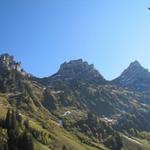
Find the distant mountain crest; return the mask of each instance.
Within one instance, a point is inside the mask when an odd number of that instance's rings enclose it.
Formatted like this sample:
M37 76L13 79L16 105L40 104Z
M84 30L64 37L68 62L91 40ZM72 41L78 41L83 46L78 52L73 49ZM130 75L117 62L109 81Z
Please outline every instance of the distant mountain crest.
M143 70L142 69L146 70L137 60L133 62L129 65L128 69L141 70L139 69Z
M95 69L93 64L89 64L81 59L76 59L78 60L72 60L68 62L64 62L60 67L60 68L57 73L49 77L38 79L37 80L46 85L50 85L52 83L59 81L64 81L68 82L77 81L86 82L97 84L111 84L112 82L120 86L130 88L135 90L146 91L150 90L150 72L141 65L137 60L131 63L128 68L124 70L120 76L112 81L113 82L106 81L104 77ZM21 63L15 61L14 57L6 53L7 54L1 54L0 57L0 71L1 73L5 71L5 70L10 71L10 72L14 70L21 73L22 75L26 76L31 77L31 75L25 72L21 66Z
M138 60L133 61L130 65L138 66L142 66L141 65Z
M131 87L135 89L149 89L150 87L148 84L150 81L150 73L147 68L146 70L137 60L133 62L132 62L127 69L126 68L118 78L114 80L117 84L128 87Z
M127 69L125 69L125 72L124 70L120 77L126 79L124 78L128 78L129 81L129 78L133 78L136 79L138 77L142 77L142 76L147 74L148 72L149 74L148 70L143 67L142 66L138 61L135 61L131 63Z

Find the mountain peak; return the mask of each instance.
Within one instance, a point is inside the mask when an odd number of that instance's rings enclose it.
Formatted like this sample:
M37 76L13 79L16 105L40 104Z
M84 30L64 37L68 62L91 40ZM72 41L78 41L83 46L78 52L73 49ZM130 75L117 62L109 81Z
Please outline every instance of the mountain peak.
M143 73L144 72L148 72L147 68L146 70L137 60L131 63L130 64L128 68L123 71L121 75L124 75L122 76L129 74L127 75L138 74L136 75Z
M122 72L124 73L120 74L124 76L126 75L131 76L135 75L133 76L140 76L146 73L149 73L148 69L145 69L137 60L131 63L130 64L128 68L126 69L124 69L126 70Z
M136 60L130 63L132 64L129 65L141 66L141 65L138 60Z
M98 73L98 71L94 69L94 65L93 64L89 65L86 61L81 60L83 59L78 59L76 60L72 60L68 62L64 62L60 67L59 72L62 73L64 72L62 71L67 71L67 69L69 69L68 72L70 69L73 70L77 73L83 70L92 71L94 71Z
M76 60L72 60L68 62L66 62L61 65L59 70L58 73L65 76L78 78L82 78L82 77L89 80L92 79L98 79L103 78L99 72L95 69L93 64L89 64L85 61L81 60L83 59L80 59Z
M81 59L76 59L78 60L72 60L68 62L64 62L60 67L60 68L57 73L50 77L51 78L57 80L57 79L60 80L58 79L65 80L72 80L76 79L79 80L83 80L96 83L104 83L105 81L105 80L101 74L95 69L93 64L87 64L89 63Z
M130 67L134 68L132 67L136 68L134 67L138 68L141 67L139 68L143 68L141 64L140 65L139 61L136 60L134 61L131 63L130 63L129 67Z
M124 70L120 76L116 79L114 81L124 86L131 87L138 89L144 89L148 87L149 89L149 87L146 82L146 81L149 82L150 80L150 71L149 73L148 69L145 69L137 60L133 62L132 62L127 69Z

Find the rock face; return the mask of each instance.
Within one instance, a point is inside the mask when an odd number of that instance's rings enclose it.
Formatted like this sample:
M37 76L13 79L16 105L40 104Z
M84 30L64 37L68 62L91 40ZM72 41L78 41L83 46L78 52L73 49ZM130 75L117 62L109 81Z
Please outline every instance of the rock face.
M116 83L124 87L133 88L131 89L140 90L149 90L150 88L150 72L148 70L141 66L141 64L137 61L135 61L131 63L128 68L124 70L122 74L117 78L113 81Z
M96 83L105 83L106 81L102 76L94 67L94 65L90 65L85 61L81 60L83 59L80 59L76 60L71 60L73 61L63 63L60 67L60 68L57 73L50 77L46 78L45 79L47 83L51 80L63 80L67 81L76 79L77 80L82 80L91 82Z
M21 62L17 62L15 61L13 56L10 56L10 55L6 53L7 54L4 54L0 55L0 65L1 69L5 69L9 71L14 70L18 71L19 72L23 75L26 75L26 72L22 69L21 64Z
M16 61L13 56L12 56L8 54L4 54L0 55L0 92L14 92L23 91L21 90L26 88L23 88L24 84L23 83L26 78L30 78L31 76L30 74L26 73L22 67L21 68L21 63Z
M19 62L15 62L14 57L7 54L3 54L1 55L0 56L0 62L1 66L7 68L9 70L14 70L12 69L19 71L21 71L21 63Z

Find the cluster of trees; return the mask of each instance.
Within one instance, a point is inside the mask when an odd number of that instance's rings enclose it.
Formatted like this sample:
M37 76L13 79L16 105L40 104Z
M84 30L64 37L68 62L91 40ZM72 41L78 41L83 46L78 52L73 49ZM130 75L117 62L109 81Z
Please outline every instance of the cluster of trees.
M114 132L115 133L107 138L106 139L104 142L104 144L112 150L122 150L123 145L122 140L119 134L120 133Z
M16 112L13 110L8 110L5 122L4 121L3 126L7 131L7 138L8 136L7 144L0 144L0 150L34 150L33 138L32 135L29 130L29 125L28 120L23 120L22 116L17 112Z
M0 140L0 150L34 150L35 148L34 144L36 140L41 143L45 145L50 145L51 143L51 136L50 134L43 131L36 130L36 129L31 127L29 123L29 120L24 118L19 112L12 110L8 110L6 117L6 119L2 120L0 120L0 129L4 129L6 132L6 138L7 142L1 142L1 137ZM0 137L1 135L1 130L0 132Z
M99 119L96 114L89 112L87 118L84 122L82 126L80 123L81 130L82 128L85 132L86 134L87 132L89 137L93 137L97 139L99 139L99 141L101 141L109 135L113 134L114 131L113 130L111 126L109 126L104 122Z
M62 150L67 150L67 147L64 145L62 148Z
M117 132L110 126L100 120L95 114L89 113L88 114L87 123L94 136L100 140L111 149L114 150L121 150L123 146L122 140L118 132Z
M97 117L97 115L93 113L89 112L86 119L82 120L79 121L75 123L70 125L70 129L69 127L67 123L68 122L64 122L66 128L67 125L67 129L70 130L73 128L76 134L81 141L82 142L90 145L93 142L91 141L103 142L108 147L113 150L121 150L123 146L122 140L118 132L117 132L113 129L111 125L104 123L106 122L101 121L99 117ZM80 134L80 132L83 133L89 137L90 138L87 138L84 136Z

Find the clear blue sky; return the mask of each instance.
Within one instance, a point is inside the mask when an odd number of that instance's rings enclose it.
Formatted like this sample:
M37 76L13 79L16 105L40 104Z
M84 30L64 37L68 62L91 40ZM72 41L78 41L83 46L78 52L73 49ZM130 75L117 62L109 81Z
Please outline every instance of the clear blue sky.
M112 79L119 75L128 65L131 61L138 60L141 64L150 69L150 12L147 7L150 7L150 0L0 0L0 53L6 52L14 55L17 60L21 61L24 69L33 74L40 77L48 76L54 73L58 70L60 64L73 59L82 58L90 63L93 63L95 66L106 79Z

